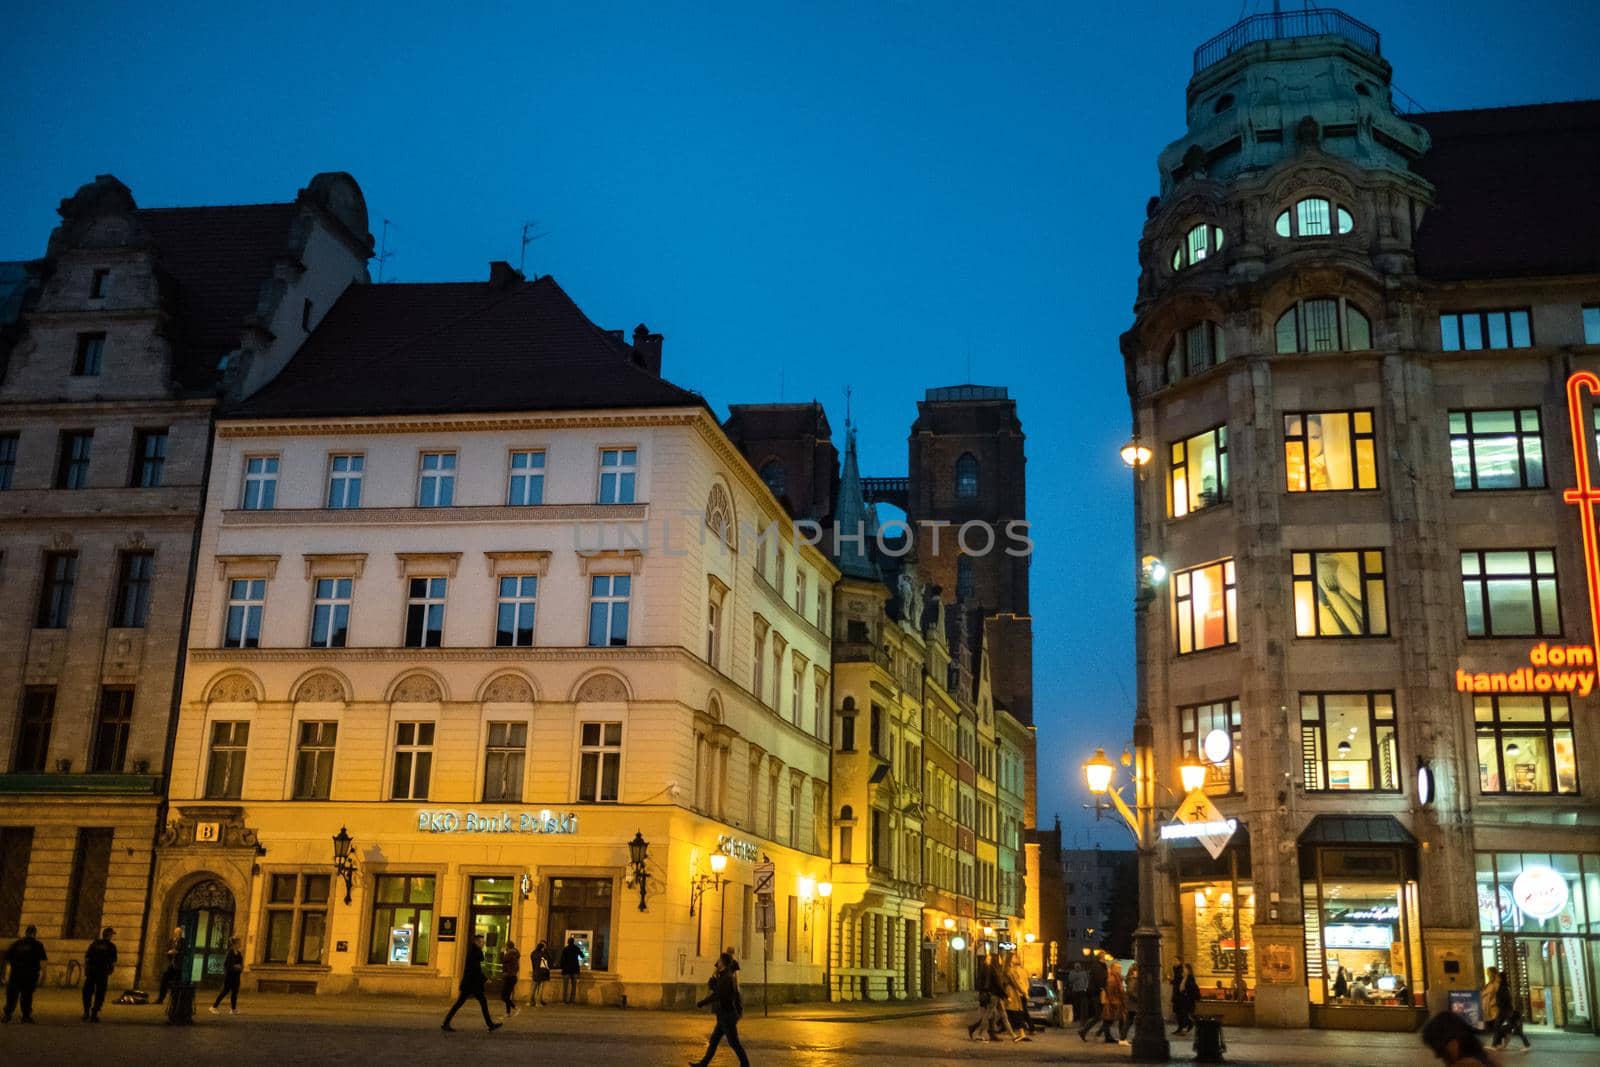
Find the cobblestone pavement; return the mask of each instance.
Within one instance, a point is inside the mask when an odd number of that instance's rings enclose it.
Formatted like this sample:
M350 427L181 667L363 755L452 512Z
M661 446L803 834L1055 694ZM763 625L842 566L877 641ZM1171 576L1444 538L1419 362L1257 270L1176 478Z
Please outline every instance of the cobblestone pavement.
M385 997L318 998L246 994L239 1016L211 1015L202 1006L194 1027L168 1027L158 1007L108 1005L99 1026L82 1022L74 993L49 991L37 998L36 1025L0 1027L0 1063L9 1064L267 1064L288 1065L338 1062L351 1064L516 1063L648 1066L684 1064L701 1053L712 1022L707 1014L591 1008L524 1008L495 1033L486 1032L475 1005L462 1009L451 1035L437 1029L449 1003ZM957 1002L918 1006L919 1015L872 1005L788 1007L764 1019L756 1001L740 1027L753 1064L807 1067L910 1067L917 1064L974 1064L993 1061L1023 1064L1128 1062L1128 1048L1081 1042L1074 1031L1049 1030L1026 1044L969 1042L964 1024L975 1012ZM1433 1063L1413 1034L1235 1029L1227 1033L1229 1063L1243 1065L1335 1065L1339 1067L1384 1067ZM1600 1062L1600 1038L1533 1033L1534 1053L1506 1055L1506 1064L1588 1067ZM1188 1043L1179 1038L1173 1047L1175 1061L1193 1059ZM715 1063L735 1063L723 1049Z

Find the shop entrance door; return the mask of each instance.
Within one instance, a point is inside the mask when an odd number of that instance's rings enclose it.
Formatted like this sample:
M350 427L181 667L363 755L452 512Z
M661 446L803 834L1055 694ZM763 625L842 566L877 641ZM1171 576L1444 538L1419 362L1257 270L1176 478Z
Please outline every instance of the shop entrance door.
M1505 964L1495 964L1512 976L1517 998L1523 1007L1525 1026L1591 1033L1594 1027L1593 989L1584 940L1576 937L1543 938L1502 936L1493 943ZM1509 952L1513 959L1504 959Z
M510 876L478 877L472 879L470 896L471 902L469 921L471 932L484 936L484 973L491 979L499 979L501 975L501 958L511 931L515 878Z
M219 986L222 982L226 954L231 936L234 916L234 899L232 893L216 879L199 882L185 894L178 908L178 922L190 951L188 981L201 986Z

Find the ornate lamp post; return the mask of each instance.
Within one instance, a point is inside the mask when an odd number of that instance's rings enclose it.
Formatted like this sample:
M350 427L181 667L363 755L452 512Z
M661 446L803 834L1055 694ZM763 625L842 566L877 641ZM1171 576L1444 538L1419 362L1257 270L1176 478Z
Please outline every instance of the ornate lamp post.
M636 830L635 836L628 844L630 863L629 887L637 887L640 895L638 910L642 912L647 910L646 897L649 874L646 865L648 857L648 843L642 836L642 831Z
M823 881L817 884L817 893L824 900L826 907L824 986L828 999L832 1001L831 978L831 949L833 934L831 899L833 888L831 881Z
M710 874L696 872L691 879L691 897L689 914L692 918L695 914L697 905L707 890L720 889L723 880L721 876L726 867L728 858L724 853L716 852L709 856ZM721 933L719 928L718 951L721 951Z
M339 833L333 836L334 864L335 877L342 878L346 889L344 901L346 905L351 904L353 879L357 871L357 863L353 850L354 842L346 827L342 826Z

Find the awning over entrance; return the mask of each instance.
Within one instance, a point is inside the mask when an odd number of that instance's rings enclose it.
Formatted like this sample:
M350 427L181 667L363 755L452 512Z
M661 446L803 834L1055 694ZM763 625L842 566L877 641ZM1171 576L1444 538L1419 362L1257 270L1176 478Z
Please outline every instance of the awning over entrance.
M1395 817L1387 815L1360 816L1323 814L1316 816L1298 838L1300 845L1416 845L1416 839Z

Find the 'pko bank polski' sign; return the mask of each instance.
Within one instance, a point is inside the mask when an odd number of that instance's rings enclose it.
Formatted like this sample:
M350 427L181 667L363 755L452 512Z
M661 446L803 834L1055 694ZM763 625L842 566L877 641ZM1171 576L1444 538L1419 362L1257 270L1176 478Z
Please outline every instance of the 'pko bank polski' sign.
M471 833L577 834L578 818L576 812L559 813L548 810L514 813L506 811L496 814L468 812L463 815L447 810L419 810L417 827L420 832L439 834Z

